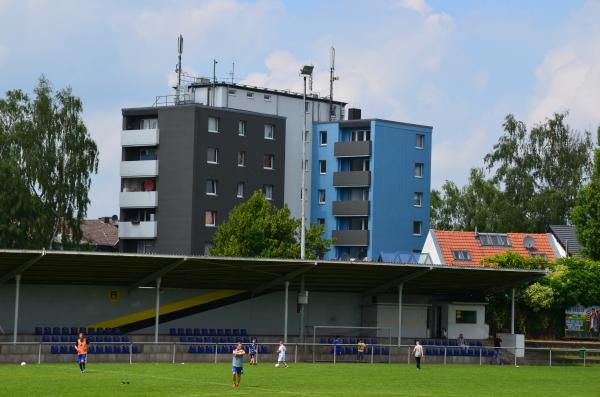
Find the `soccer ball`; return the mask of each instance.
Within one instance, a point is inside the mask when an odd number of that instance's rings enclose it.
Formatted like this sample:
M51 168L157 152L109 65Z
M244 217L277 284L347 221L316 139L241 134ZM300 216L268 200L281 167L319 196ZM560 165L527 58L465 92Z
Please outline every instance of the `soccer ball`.
M279 364L275 364L275 367L279 367Z
M26 362L24 361L23 362L22 361L20 365L22 366L25 366L26 364Z

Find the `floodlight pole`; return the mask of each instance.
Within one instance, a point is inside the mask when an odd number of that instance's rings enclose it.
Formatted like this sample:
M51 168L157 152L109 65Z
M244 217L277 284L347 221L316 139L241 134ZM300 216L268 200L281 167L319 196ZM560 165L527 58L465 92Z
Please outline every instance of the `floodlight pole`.
M13 342L13 344L17 344L18 330L19 305L20 297L20 290L21 274L17 274L15 277L16 285L15 295L14 316Z
M160 289L161 281L163 280L159 276L156 280L156 299L155 320L155 335L154 342L158 344L159 332L159 322L160 300Z
M284 333L283 340L284 338L284 343L287 343L288 337L288 313L289 299L288 301L289 295L289 281L285 281L284 285L285 289L285 297L284 301L285 305L284 310Z
M305 142L307 124L306 119L306 90L307 76L303 74L303 108L302 110L304 122L304 128L302 132L302 159L301 170L302 174L301 179L301 250L300 255L302 260L306 259L305 258L305 247L306 241L305 233L306 222L305 218L306 184L306 140Z

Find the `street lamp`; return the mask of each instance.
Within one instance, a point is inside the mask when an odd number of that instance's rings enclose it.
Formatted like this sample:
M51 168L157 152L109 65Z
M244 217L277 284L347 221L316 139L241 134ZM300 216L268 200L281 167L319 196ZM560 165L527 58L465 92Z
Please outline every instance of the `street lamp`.
M306 107L307 76L309 79L310 85L312 90L312 75L314 66L310 65L305 65L300 69L300 74L303 78L304 89L303 92L303 105L304 129L302 132L302 162L301 169L302 173L301 182L301 253L301 259L305 259L306 243L306 239L305 235L306 229L305 209L306 203L306 146L307 128L306 113L307 105Z

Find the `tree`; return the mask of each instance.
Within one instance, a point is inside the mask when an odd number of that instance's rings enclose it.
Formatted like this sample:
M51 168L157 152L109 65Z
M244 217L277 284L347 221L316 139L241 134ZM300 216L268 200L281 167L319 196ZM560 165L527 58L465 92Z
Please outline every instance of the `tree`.
M595 260L600 260L600 147L595 150L594 161L594 167L590 182L582 188L577 199L577 204L572 212L572 221L576 228L577 238L584 248L584 253L591 258ZM598 142L600 145L600 126L597 131L597 136Z
M278 258L300 258L300 245L298 241L301 224L299 220L293 219L287 206L276 208L265 198L261 191L256 191L247 201L234 208L229 214L228 219L218 227L214 240L214 246L210 251L211 255L220 256ZM324 230L322 226L311 225L306 234L306 258L311 259L321 257L328 251L332 240L321 239Z
M81 117L82 103L68 87L55 92L46 78L42 76L35 90L33 99L19 90L8 91L5 98L0 98L0 185L7 187L0 194L0 246L14 248L30 248L51 247L59 235L62 244L77 243L81 240L81 223L86 215L89 202L88 196L91 182L91 174L98 171L98 148L89 135Z

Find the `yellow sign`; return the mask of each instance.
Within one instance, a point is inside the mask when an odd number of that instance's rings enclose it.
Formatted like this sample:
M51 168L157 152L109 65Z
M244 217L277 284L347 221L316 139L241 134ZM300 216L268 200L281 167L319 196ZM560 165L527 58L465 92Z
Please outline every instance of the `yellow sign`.
M121 296L120 291L115 289L111 289L113 290L109 290L108 294L108 298L109 300L112 304L116 304L119 300Z

